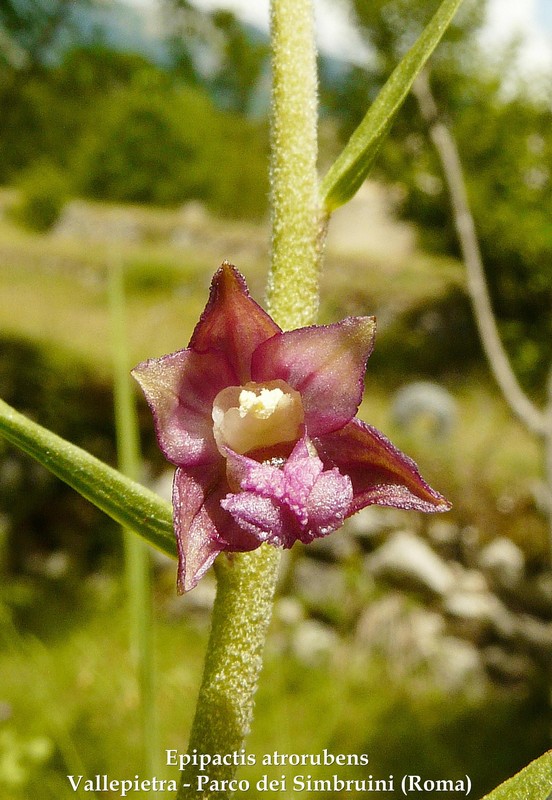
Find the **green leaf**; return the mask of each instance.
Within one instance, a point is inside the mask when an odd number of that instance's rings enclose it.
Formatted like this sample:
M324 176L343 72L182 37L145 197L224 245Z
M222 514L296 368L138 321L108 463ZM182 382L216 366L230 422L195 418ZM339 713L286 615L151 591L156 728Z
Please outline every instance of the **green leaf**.
M397 113L405 99L416 77L441 39L462 0L444 0L438 10L413 46L395 69L349 141L322 181L320 189L322 202L329 212L349 201L356 193L364 181L379 149Z
M548 751L544 755L532 762L518 774L503 783L486 796L483 800L547 800L552 790L552 751Z
M156 494L130 479L80 448L70 443L22 415L0 399L0 435L35 459L123 526L137 533L150 544L171 557L176 557L176 548L173 531L171 506Z

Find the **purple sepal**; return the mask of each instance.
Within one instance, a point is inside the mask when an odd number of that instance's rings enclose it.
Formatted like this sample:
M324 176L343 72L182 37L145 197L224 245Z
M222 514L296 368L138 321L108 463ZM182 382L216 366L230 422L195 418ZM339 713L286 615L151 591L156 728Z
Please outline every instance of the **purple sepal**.
M318 452L326 466L334 465L351 479L353 490L353 499L349 513L353 513L369 505L375 504L425 512L438 512L450 510L451 505L443 496L431 488L422 478L415 462L399 450L378 430L355 418L343 428L315 440Z

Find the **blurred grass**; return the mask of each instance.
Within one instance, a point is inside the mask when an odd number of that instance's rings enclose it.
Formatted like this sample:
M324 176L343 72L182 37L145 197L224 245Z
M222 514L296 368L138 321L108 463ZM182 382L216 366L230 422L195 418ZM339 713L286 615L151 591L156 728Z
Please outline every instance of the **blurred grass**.
M0 330L5 334L22 338L49 348L64 350L98 372L105 379L111 370L109 321L106 300L106 265L115 255L112 248L100 243L89 244L76 241L59 241L53 236L22 233L5 224L0 227ZM195 320L204 306L208 271L206 265L185 255L129 246L120 250L129 279L129 316L131 332L129 350L134 363L149 355L157 355L185 346ZM177 275L184 288L181 295L175 286Z
M439 691L421 693L390 677L385 664L346 643L338 643L325 660L305 664L290 652L284 624L274 619L247 752L256 754L257 765L240 768L239 776L250 780L253 787L264 773L271 779L287 776L287 790L278 795L285 799L296 795L291 789L293 774L328 779L335 771L343 778L386 778L409 773L460 778L470 769L476 797L492 787L496 774L507 776L511 761L520 766L529 757L540 732L535 726L528 736L523 702L514 696L507 705L499 693L469 700ZM73 796L66 775L108 775L112 778L149 777L139 759L139 701L136 680L126 649L126 615L121 601L122 583L113 577L94 575L82 584L78 603L61 611L63 634L56 631L55 614L51 612L50 633L38 640L29 630L20 633L4 612L0 624L2 686L0 694L2 713L0 747L0 788L3 800L67 800ZM166 765L166 749L185 752L207 635L207 616L193 614L183 600L167 600L165 576L158 575L155 609L157 624L157 701L161 726L159 778L176 777L177 769ZM322 753L325 748L331 753L368 753L370 767L301 766L262 766L264 753ZM255 789L235 795L246 799L255 796ZM48 604L48 591L34 599ZM6 754L10 754L13 769L6 769ZM496 732L503 738L497 747Z
M113 258L122 259L129 296L130 352L135 362L183 347L204 305L211 276L222 260L227 258L245 273L253 296L262 300L267 266L266 231L262 226L215 220L207 216L192 220L193 237L202 247L171 244L171 236L179 230L178 214L154 209L126 207L126 224L132 219L143 235L142 241L107 241L101 228L117 219L114 207L80 203L97 227L97 236L85 239L53 233L41 234L27 232L11 223L7 214L0 221L0 331L48 346L63 347L106 377L106 354L110 345L106 305L106 266ZM412 258L386 260L363 253L344 256L330 250L322 281L322 318L324 322L346 314L377 314L383 327L398 315L434 300L462 282L462 268L455 262L419 254ZM12 193L0 193L0 210L13 201Z
M54 618L50 620L50 634L38 640L28 631L19 634L14 624L3 619L0 629L2 676L1 698L4 708L3 727L12 730L16 741L46 741L44 762L34 764L29 758L23 763L24 777L21 783L0 772L2 798L18 800L33 796L42 800L74 796L64 775L84 772L88 775L107 772L129 777L142 771L139 719L139 693L133 665L128 656L127 614L121 599L122 584L117 580L104 576L94 576L83 586L76 608L63 611L69 626L57 637ZM156 698L162 724L161 737L166 746L183 748L193 709L193 699L199 681L205 634L191 625L177 626L161 613L156 653L161 680L158 684ZM182 697L189 697L189 702L182 702Z

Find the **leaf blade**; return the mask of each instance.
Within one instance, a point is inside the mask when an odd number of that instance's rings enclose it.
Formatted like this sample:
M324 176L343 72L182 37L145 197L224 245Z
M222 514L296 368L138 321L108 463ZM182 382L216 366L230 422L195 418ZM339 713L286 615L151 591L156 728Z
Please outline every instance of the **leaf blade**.
M546 800L552 789L552 751L548 751L511 778L506 781L484 797L483 800Z
M415 79L440 41L462 0L444 0L416 42L396 67L343 150L326 174L320 185L321 200L328 213L349 201L358 190L365 179L381 145L390 128L395 116L403 103Z
M123 526L134 531L155 548L176 559L176 547L173 531L171 506L155 493L130 479L85 451L22 415L0 399L0 434L8 441L32 457Z

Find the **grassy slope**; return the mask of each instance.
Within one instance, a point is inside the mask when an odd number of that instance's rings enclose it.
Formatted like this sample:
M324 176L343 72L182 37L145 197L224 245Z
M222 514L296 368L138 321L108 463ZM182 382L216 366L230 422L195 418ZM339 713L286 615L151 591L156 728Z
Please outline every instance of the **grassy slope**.
M263 228L216 221L202 216L179 225L178 212L126 208L124 223L138 226L141 241L123 240L110 244L105 231L120 218L120 209L89 204L87 211L92 232L85 237L34 234L22 231L7 220L0 221L0 332L65 349L104 373L109 339L105 286L108 264L121 257L128 272L131 353L136 360L183 347L204 304L210 276L225 257L246 273L254 297L262 297L267 260L266 232ZM340 313L375 313L385 319L441 296L463 280L460 266L419 254L400 263L372 257L364 252L344 255L329 250L323 281L323 318L328 321ZM170 244L180 230L188 241L184 245Z

